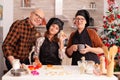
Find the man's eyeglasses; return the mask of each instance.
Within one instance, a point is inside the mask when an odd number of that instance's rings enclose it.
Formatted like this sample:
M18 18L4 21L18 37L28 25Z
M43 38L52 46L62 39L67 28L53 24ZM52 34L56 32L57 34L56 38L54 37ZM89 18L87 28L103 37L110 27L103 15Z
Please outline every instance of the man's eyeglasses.
M74 20L78 21L82 20L82 21L86 19L84 18L74 18Z
M43 19L41 16L34 12L33 12L35 15L36 16L40 19Z

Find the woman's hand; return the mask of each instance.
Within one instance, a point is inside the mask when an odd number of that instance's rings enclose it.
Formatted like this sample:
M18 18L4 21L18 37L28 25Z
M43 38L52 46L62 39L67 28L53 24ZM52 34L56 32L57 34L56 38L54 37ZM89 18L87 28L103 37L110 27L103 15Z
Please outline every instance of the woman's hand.
M41 63L38 57L36 55L35 60L33 63L33 65L36 65L41 64Z
M86 48L80 50L80 53L85 54L86 54L86 53L91 51L92 47L88 46L90 45L85 44Z
M72 45L67 49L68 56L70 56L74 53L73 52L78 50L78 45L74 45L76 44Z
M85 44L86 48L85 49L81 49L80 52L82 54L86 54L87 52L91 52L96 54L103 53L103 49L99 47L90 47L89 45Z
M64 47L64 40L68 38L67 37L66 34L62 31L60 31L59 36L59 46L60 48L58 49L62 50Z
M67 40L67 35L62 31L61 30L59 36L60 42L63 42L66 38Z
M69 48L73 51L77 51L78 49L78 45L73 45Z

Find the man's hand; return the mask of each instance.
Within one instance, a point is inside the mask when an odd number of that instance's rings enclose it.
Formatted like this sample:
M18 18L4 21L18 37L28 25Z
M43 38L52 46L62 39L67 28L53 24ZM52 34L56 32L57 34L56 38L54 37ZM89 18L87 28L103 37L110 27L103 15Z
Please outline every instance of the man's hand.
M12 56L8 56L8 59L11 65L14 63L12 62L16 59Z

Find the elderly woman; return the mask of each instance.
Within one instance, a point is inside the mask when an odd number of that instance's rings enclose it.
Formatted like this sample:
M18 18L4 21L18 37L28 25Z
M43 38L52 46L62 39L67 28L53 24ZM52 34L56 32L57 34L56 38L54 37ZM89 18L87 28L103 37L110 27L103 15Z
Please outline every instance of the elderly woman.
M71 33L68 43L66 50L66 53L68 57L72 57L72 65L77 65L77 61L80 60L81 60L82 57L85 57L86 60L91 60L95 62L96 63L100 63L99 59L98 58L97 54L102 53L103 53L102 47L104 46L104 45L101 40L97 34L95 30L87 28L89 25L89 20L90 16L88 12L89 11L83 10L78 10L75 16L75 20L74 21L76 22L74 22L77 28L77 30L76 31ZM79 52L78 50L78 44L84 44L85 46L85 48L80 50Z
M47 31L45 32L45 36L43 37L38 38L36 44L35 52L38 56L40 62L44 65L49 65L47 64L55 65L59 65L61 64L61 60L62 56L61 55L63 54L63 50L64 46L63 41L66 37L66 35L62 33L61 30L63 30L63 26L64 24L60 19L56 18L51 18L48 22L46 26ZM59 36L58 38L58 34L61 32L60 36L59 34Z

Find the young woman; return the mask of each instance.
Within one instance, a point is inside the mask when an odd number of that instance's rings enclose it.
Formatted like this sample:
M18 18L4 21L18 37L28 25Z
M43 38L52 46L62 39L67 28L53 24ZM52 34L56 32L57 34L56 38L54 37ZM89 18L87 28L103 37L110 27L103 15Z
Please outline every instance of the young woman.
M63 51L64 46L63 41L66 37L66 35L62 32L61 31L63 28L64 23L59 19L57 18L51 18L48 22L46 26L47 31L45 32L45 36L43 37L38 38L36 43L35 54L37 54L38 57L40 61L43 65L49 65L47 64L55 65L59 65L61 64L61 60L60 58L62 57ZM58 36L59 32L60 34L58 38Z

